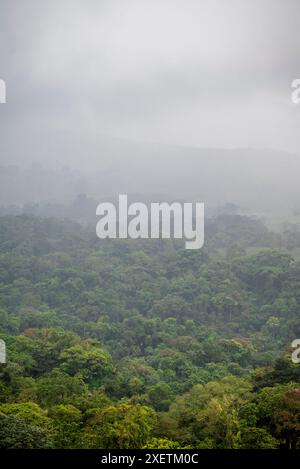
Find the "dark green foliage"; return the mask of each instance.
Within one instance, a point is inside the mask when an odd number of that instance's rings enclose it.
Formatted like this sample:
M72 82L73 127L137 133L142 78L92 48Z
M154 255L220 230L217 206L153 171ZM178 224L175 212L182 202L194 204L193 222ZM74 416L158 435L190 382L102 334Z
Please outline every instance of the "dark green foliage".
M81 226L71 222L25 216L8 216L0 218L0 337L6 341L8 362L0 367L0 446L8 448L133 448L137 447L154 448L298 448L300 444L300 421L299 406L300 366L290 363L289 346L294 338L300 337L300 266L287 249L278 251L277 246L285 244L278 234L273 234L260 222L241 216L224 214L207 223L207 243L201 251L185 251L181 242L153 240L125 240L101 241L96 238L93 228Z

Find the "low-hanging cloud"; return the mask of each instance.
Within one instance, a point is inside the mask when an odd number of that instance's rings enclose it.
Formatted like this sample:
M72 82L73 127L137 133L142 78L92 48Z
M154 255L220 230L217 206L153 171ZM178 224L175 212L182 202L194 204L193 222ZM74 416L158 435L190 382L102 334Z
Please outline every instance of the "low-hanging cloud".
M300 3L296 0L109 0L0 0L0 77L6 80L8 104L0 112L0 133L8 144L13 139L17 128L30 134L51 128L69 131L86 131L140 141L150 141L210 147L269 147L300 152L299 130L300 118L299 109L292 105L290 98L290 83L300 75Z

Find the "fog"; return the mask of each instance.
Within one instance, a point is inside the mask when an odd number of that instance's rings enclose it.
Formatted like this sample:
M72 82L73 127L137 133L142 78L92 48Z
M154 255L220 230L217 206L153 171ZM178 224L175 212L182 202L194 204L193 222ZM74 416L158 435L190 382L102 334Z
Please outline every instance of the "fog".
M51 201L57 203L69 202L81 192L96 198L127 192L168 195L175 198L193 197L212 205L233 202L248 209L292 210L297 207L300 193L298 178L300 167L300 106L291 102L291 82L300 76L300 5L298 0L80 0L0 0L0 79L6 80L7 104L0 105L0 205Z

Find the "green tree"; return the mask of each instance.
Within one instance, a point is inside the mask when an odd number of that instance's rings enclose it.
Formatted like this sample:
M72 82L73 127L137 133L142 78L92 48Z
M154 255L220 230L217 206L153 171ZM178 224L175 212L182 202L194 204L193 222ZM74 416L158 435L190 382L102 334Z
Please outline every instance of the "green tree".
M120 448L124 449L133 448L140 448L146 443L155 424L156 419L154 411L148 407L139 405L121 404L107 406L103 409L96 412L94 416L89 419L88 424L85 430L85 444L90 448Z

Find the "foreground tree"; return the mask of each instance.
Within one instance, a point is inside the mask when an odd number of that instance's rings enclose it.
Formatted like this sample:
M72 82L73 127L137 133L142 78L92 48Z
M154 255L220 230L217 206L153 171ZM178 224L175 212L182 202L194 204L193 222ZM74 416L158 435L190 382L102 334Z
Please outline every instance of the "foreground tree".
M155 424L156 419L154 411L148 407L139 405L124 404L109 405L108 406L96 412L94 416L90 418L87 428L85 430L83 440L85 447L92 448L120 448L124 449L135 448L141 448L146 442Z

